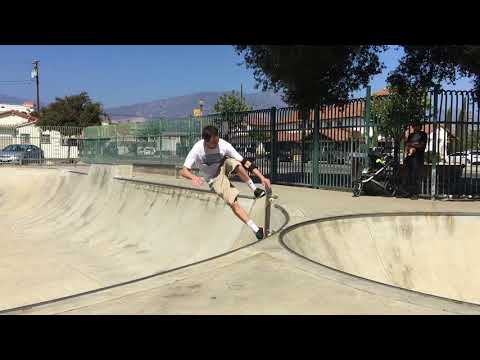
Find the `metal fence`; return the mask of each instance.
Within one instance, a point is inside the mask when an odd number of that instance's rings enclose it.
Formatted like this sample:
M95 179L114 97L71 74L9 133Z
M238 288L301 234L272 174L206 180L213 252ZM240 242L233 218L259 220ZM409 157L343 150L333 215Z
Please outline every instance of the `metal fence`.
M6 126L0 127L0 148L2 152L0 155L0 163L16 163L20 164L35 163L44 163L73 162L79 160L82 144L83 137L82 128L78 127L40 127L33 124L27 124L18 126Z
M161 164L176 164L182 162L193 144L200 137L201 129L200 122L193 118L181 118L179 119L164 119L150 120L144 123L126 124L117 124L105 126L96 126L86 128L81 156L83 161L90 163L138 163Z
M393 148L392 140L381 133L376 114L372 109L372 101L389 101L389 96L371 96L368 91L365 98L355 99L343 104L323 106L308 110L293 108L275 108L228 114L214 114L198 118L162 119L140 124L117 125L86 128L81 157L88 162L127 162L169 164L181 165L190 148L201 136L201 128L211 123L219 129L221 137L228 141L244 156L254 159L261 171L275 183L281 184L343 190L350 190L353 182L368 163L368 151L374 147ZM428 137L425 159L425 171L422 183L422 195L429 197L478 197L480 188L479 182L480 144L478 100L474 100L473 93L466 91L448 91L439 90L426 92L423 102L423 128ZM402 129L399 158L400 162L399 175L404 179L406 171L403 161L405 155L403 149L411 128Z

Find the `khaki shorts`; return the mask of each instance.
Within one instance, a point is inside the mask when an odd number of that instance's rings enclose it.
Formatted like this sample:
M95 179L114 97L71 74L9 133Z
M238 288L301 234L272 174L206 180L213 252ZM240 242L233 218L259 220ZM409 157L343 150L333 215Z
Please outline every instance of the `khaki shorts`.
M237 166L242 166L240 162L236 160L231 158L227 158L219 168L219 174L213 180L210 184L210 188L228 204L231 205L234 203L236 199L239 194L239 190L230 182L229 177Z

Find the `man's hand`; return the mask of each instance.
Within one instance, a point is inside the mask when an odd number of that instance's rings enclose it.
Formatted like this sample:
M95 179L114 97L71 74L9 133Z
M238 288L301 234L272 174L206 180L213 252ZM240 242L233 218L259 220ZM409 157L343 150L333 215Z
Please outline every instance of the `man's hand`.
M198 176L194 176L192 179L192 184L197 187L198 187L202 186L204 182L203 178Z
M253 174L257 176L260 180L262 184L265 188L266 189L271 189L271 184L269 179L264 176L263 175L258 169L259 168L257 168L253 170Z
M271 189L271 183L269 179L265 177L264 176L261 180L262 184L265 188L266 189Z

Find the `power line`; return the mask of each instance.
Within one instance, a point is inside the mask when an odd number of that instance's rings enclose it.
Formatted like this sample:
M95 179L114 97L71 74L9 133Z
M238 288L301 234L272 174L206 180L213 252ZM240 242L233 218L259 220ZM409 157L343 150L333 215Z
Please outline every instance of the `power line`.
M0 86L4 86L17 85L24 85L29 86L27 85L32 85L32 83L0 83Z
M7 85L24 84L31 84L34 82L31 80L0 80L0 84Z
M24 79L20 80L0 80L0 82L33 82L33 80L31 79Z

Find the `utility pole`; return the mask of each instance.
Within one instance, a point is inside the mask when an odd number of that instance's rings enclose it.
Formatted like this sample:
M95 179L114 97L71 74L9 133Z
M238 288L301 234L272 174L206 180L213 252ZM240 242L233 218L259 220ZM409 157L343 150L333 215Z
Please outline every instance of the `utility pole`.
M240 94L240 96L242 104L243 104L243 83L241 83Z
M40 106L39 87L39 65L38 67L39 61L37 60L35 60L31 63L35 66L34 67L32 71L32 77L35 77L36 79L36 98L37 96L36 109L37 113L41 112L40 111Z

